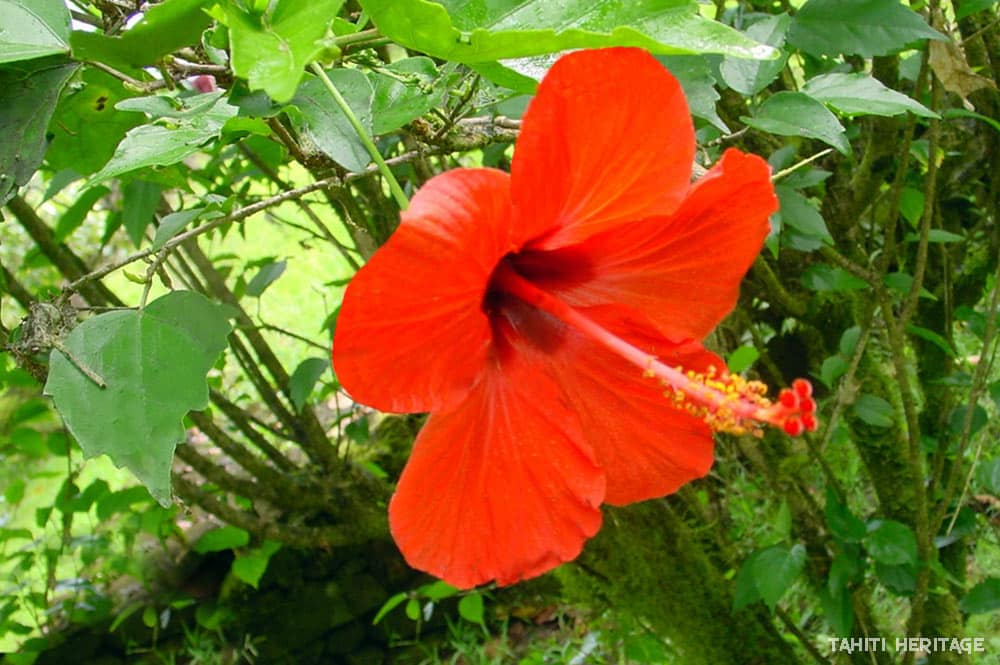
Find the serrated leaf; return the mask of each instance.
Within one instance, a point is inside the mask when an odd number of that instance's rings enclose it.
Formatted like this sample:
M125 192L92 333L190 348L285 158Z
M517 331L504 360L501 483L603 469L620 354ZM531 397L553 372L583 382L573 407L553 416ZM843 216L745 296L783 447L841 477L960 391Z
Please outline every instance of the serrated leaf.
M235 3L216 5L211 14L229 28L232 59L231 65L235 74L247 80L251 90L264 90L276 101L281 103L289 101L295 93L306 67L328 46L324 41L331 23L342 5L342 0L278 0L265 15L252 15L244 11Z
M893 426L893 410L891 404L883 398L866 393L859 396L852 407L855 414L862 421L874 427L887 428Z
M103 380L107 387L101 388L62 353L53 349L45 392L53 398L56 407L88 458L106 453L117 466L129 468L162 505L170 505L170 472L175 446L184 439L183 416L190 411L204 408L208 402L207 374L226 345L230 327L221 307L194 292L174 291L154 301L141 311L112 311L82 321L63 342L76 361Z
M248 532L235 526L226 525L205 532L193 546L194 552L205 553L227 550L248 545L250 538Z
M100 32L74 31L70 39L75 58L82 60L97 61L119 67L129 68L155 64L164 56L184 47L198 44L202 32L209 26L211 19L203 10L211 0L165 0L159 3L151 5L139 21L117 36L107 36Z
M0 207L14 196L18 187L27 183L43 160L47 146L46 131L57 101L63 88L77 69L77 65L66 65L36 69L37 63L25 63L27 67L15 66L0 69Z
M807 95L797 92L782 91L768 97L756 111L753 117L742 117L742 121L759 130L783 136L796 136L821 140L844 154L850 154L850 146L846 137L844 128L836 117L821 103Z
M874 560L888 566L896 566L905 564L916 565L918 560L916 538L911 528L904 524L891 520L877 520L872 522L873 528L863 540L864 546Z
M291 102L300 111L289 115L297 131L303 135L321 151L333 160L352 171L361 171L370 163L371 157L348 119L334 102L328 90L318 78L310 76L299 88ZM374 91L367 77L358 70L340 68L326 72L369 136L373 129L372 107Z
M894 116L909 112L922 117L939 118L937 114L911 98L887 87L870 75L861 73L830 73L808 80L801 91L819 101L828 104L842 113L853 115L869 115Z
M970 614L986 613L1000 609L1000 578L989 578L975 586L965 595L959 603L959 608L964 612Z
M0 64L10 62L33 59L68 52L69 11L62 0L22 0L17 2L9 0L0 0Z
M330 367L330 362L328 358L313 357L305 359L296 367L289 380L289 389L291 401L297 410L301 410L318 380Z
M91 177L85 187L89 187L98 182L138 169L151 166L163 166L174 164L199 151L205 143L219 136L221 129L227 120L237 114L238 107L230 105L220 93L211 93L212 104L184 117L139 126L128 131L107 164ZM204 94L185 100L190 103L204 105Z
M859 55L865 57L890 54L900 51L912 42L925 39L944 39L943 35L934 30L917 14L896 0L810 0L796 12L788 37L789 43L812 55Z
M566 0L555 4L547 0L495 0L486 4L464 0L433 2L422 0L361 0L361 4L383 34L406 47L455 62L474 63L552 53L570 49L616 46L638 46L657 54L716 53L748 58L768 58L774 54L773 49L755 42L723 24L701 17L695 0L652 0L647 2Z
M776 78L784 67L787 60L787 53L782 52L778 58L771 60L752 60L741 58L726 57L720 67L721 76L727 85L743 95L752 95L762 90ZM765 17L751 25L745 31L746 36L756 41L780 49L784 43L786 34L792 20L786 13Z
M281 260L282 261L271 262L261 266L257 272L247 285L245 294L254 297L258 297L275 281L284 273L287 267L287 261Z

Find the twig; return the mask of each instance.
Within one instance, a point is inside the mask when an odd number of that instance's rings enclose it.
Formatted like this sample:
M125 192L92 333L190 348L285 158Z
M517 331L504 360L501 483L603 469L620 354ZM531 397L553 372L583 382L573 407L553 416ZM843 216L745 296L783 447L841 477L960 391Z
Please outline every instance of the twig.
M828 148L817 153L771 176L771 183L775 182L794 172L804 166L825 156L833 151L833 148Z
M314 62L309 67L323 84L348 121L388 184L390 191L401 211L408 208L409 202L401 187L365 128L361 124L359 120L347 102L319 64Z

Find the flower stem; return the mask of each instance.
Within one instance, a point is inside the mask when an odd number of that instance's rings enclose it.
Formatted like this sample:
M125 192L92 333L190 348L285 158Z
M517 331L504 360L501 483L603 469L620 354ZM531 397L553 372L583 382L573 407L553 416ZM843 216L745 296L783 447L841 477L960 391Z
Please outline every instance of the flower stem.
M344 98L319 64L314 62L309 67L323 83L340 109L345 115L381 173L387 181L392 195L401 210L407 210L409 202L401 187L367 132Z

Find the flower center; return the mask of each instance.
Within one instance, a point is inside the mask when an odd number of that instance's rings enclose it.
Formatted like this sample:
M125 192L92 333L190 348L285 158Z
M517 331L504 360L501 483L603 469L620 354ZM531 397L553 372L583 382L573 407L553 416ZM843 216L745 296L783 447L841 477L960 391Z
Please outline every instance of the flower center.
M751 433L759 436L763 424L779 427L789 435L796 436L816 429L817 422L811 384L806 379L796 379L790 388L782 389L774 402L766 398L767 387L759 381L749 381L738 375L718 371L713 367L703 373L672 367L617 336L522 276L505 260L498 266L491 281L492 289L515 297L527 304L553 316L632 364L647 377L659 381L667 398L676 406L704 420L713 430L741 434Z

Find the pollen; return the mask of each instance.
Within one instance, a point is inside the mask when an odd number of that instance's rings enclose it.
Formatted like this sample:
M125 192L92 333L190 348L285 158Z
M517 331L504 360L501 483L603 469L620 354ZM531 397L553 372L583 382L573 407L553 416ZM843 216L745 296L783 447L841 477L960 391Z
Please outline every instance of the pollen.
M662 371L664 366L651 358L643 376L658 378L663 389L663 394L673 406L705 421L714 431L742 435L763 436L763 425L772 425L792 436L814 431L818 424L815 414L816 404L812 397L812 386L806 379L796 379L790 388L782 389L774 402L767 397L768 388L764 383L720 370L711 365L704 373L673 366L668 372Z

